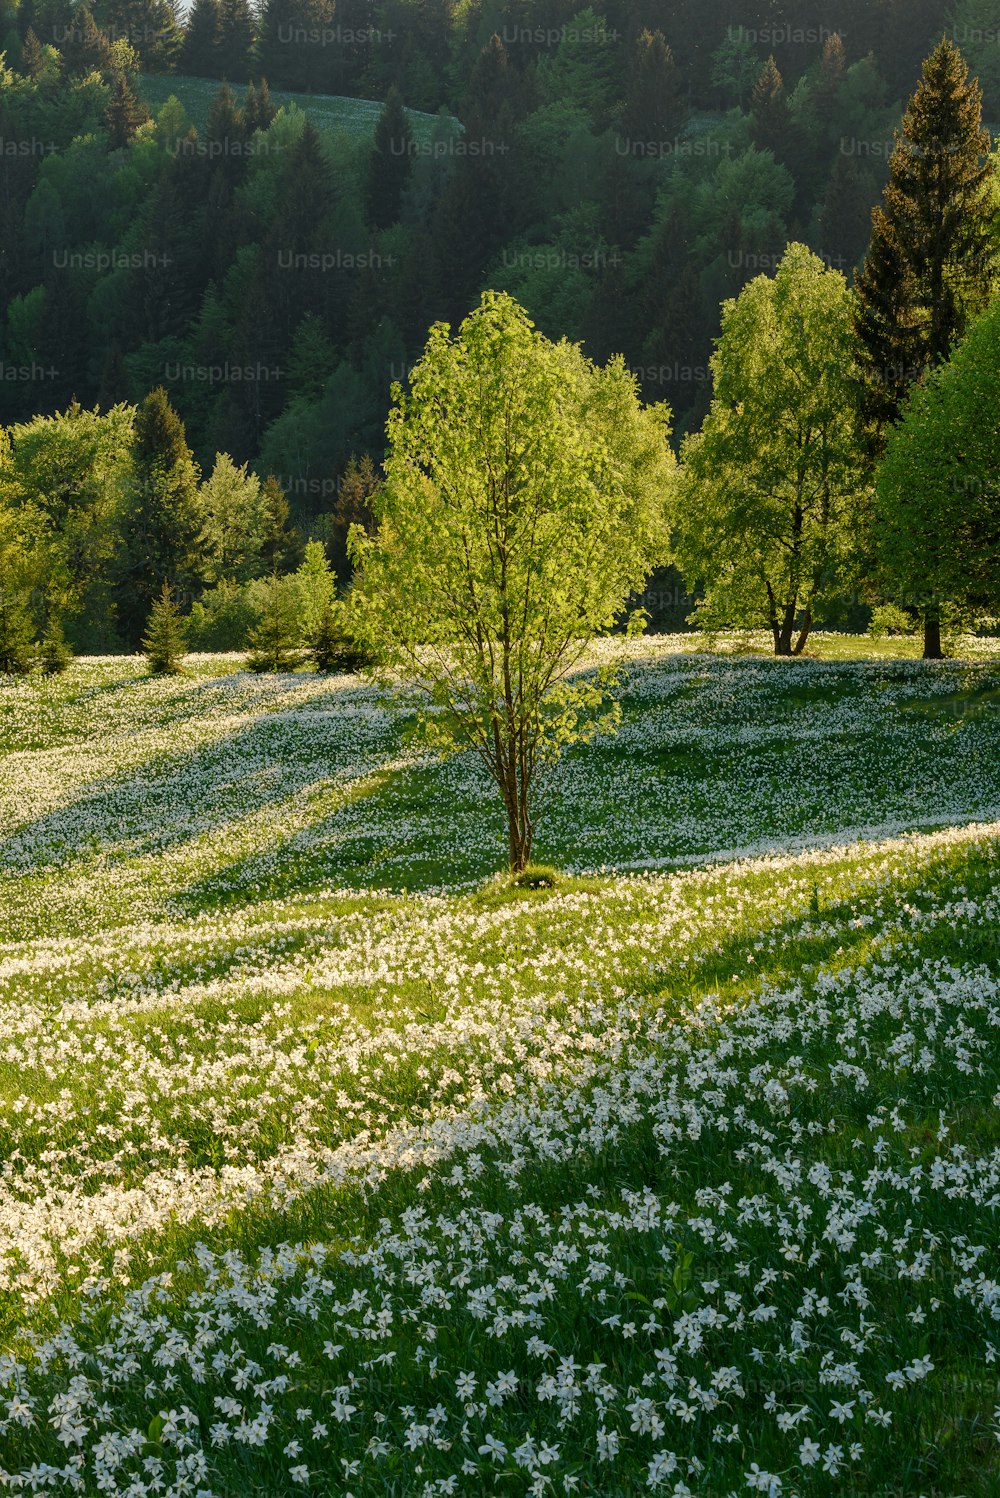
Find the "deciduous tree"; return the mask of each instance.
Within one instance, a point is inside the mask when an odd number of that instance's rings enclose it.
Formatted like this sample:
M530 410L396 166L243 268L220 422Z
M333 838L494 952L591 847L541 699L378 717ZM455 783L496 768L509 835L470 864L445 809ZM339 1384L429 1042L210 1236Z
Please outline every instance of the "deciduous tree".
M674 476L665 408L642 408L633 379L619 359L599 370L570 344L552 344L535 330L524 311L505 294L487 293L453 338L443 323L432 328L423 357L412 372L409 394L395 386L384 487L373 498L379 528L374 536L352 531L354 555L362 570L355 584L356 607L363 633L381 655L424 689L429 701L427 729L441 746L472 748L499 788L507 819L510 868L519 871L529 862L541 785L564 749L617 720L606 677L578 674L591 640L622 617L628 598L663 554L663 501Z

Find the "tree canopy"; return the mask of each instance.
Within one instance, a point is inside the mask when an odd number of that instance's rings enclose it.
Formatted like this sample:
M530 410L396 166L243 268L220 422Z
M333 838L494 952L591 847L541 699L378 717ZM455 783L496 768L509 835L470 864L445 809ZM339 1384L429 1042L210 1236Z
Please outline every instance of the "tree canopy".
M591 640L621 619L629 597L664 553L663 504L675 474L665 408L644 408L621 360L599 369L568 343L552 344L536 330L524 311L506 294L487 293L453 338L447 325L435 325L406 392L397 385L389 421L385 484L372 500L379 528L372 537L353 531L356 610L362 629L383 656L428 694L427 726L437 744L474 748L498 786L507 815L510 868L523 869L530 856L539 784L565 748L615 721L606 681L578 674Z

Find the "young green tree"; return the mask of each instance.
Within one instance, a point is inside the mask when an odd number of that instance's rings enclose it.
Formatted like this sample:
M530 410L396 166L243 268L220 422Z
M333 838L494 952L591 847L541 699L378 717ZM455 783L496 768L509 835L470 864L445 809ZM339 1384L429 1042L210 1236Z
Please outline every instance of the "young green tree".
M955 351L949 363L936 370L911 392L900 421L888 433L885 456L877 475L877 528L881 562L897 596L912 604L933 607L938 616L946 602L1000 612L1000 302L995 302Z
M855 322L863 407L873 452L879 456L909 388L931 368L944 362L970 322L986 305L995 287L996 265L992 229L994 214L989 134L983 127L981 94L956 46L945 38L924 64L922 81L908 106L890 163L890 174L882 205L873 210L871 245L857 282ZM940 615L931 603L925 613L925 658L941 656Z
M801 244L790 244L773 279L760 275L723 308L722 332L712 362L715 396L701 432L685 441L681 456L683 478L674 515L674 558L690 591L703 585L702 620L737 626L758 625L770 628L776 655L801 654L811 629L816 604L840 586L864 504L865 486L860 424L853 398L851 303L846 281Z
M164 580L160 594L152 603L147 629L142 642L151 674L177 674L181 671L186 642L185 621L177 605L169 582Z
M434 325L407 394L397 385L389 421L385 484L374 498L378 532L352 531L352 549L361 574L355 581L354 608L362 636L377 654L423 689L431 701L425 727L441 747L475 749L499 790L506 815L510 868L518 872L529 863L541 785L564 749L617 721L608 678L576 675L591 640L621 617L628 599L664 554L663 497L675 477L665 408L642 408L633 379L620 360L598 369L573 346L546 341L511 297L488 291L453 339L447 324Z
M259 621L249 635L250 651L247 661L248 668L257 673L290 671L296 663L296 651L302 638L298 610L298 591L295 579L274 574L264 585L263 609Z
M336 577L327 557L324 544L316 539L305 544L303 559L295 574L299 598L299 621L301 637L308 647L313 645L322 618L328 606L332 604L336 596Z
M245 581L254 574L261 549L264 520L264 509L259 478L244 465L237 466L227 453L218 453L211 474L198 491L198 504L201 516L201 545L204 554L203 571L207 581Z
M325 603L310 645L309 654L318 672L325 673L339 672L354 673L375 664L375 659L364 647L351 628L351 615L349 601L332 599Z
M262 519L261 525L260 560L269 572L274 573L288 565L300 544L300 539L290 522L290 509L287 497L279 481L273 474L268 474L261 488Z
M56 614L51 613L39 645L39 662L45 675L55 675L63 673L71 662L73 653L66 640L60 620Z

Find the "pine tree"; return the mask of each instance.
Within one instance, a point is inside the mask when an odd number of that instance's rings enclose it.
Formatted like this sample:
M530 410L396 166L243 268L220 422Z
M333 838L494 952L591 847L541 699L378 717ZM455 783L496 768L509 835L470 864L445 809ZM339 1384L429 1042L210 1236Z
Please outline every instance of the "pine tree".
M160 594L153 602L147 629L142 641L151 674L177 674L181 671L185 647L186 624L174 599L170 584L164 580Z
M0 586L0 675L26 675L31 667L35 657L34 628L24 595L15 590Z
M21 72L23 76L35 80L40 79L49 68L49 57L33 28L29 27L24 38L21 55Z
M991 231L991 195L990 138L982 123L982 95L954 43L944 39L925 62L922 81L908 106L892 157L883 203L873 211L871 246L856 284L855 327L863 409L874 456L883 453L888 428L897 418L908 389L930 369L945 362L973 317L987 305L995 285L995 254ZM940 611L933 605L925 611L924 658L941 658Z
M332 599L324 606L310 646L309 656L319 673L353 673L374 662L371 654L361 647L348 626L345 604Z
M251 652L247 660L248 668L256 673L289 671L295 665L300 633L294 580L274 574L267 582L263 612L259 621L249 636Z
M245 126L244 116L238 107L235 96L228 83L224 82L212 98L206 122L205 141L220 147L222 160L228 164L242 162L242 157L237 145L243 141ZM234 143L238 148L233 152Z
M389 91L376 127L372 152L369 163L366 204L368 221L375 228L386 229L399 220L403 195L412 171L413 162L412 145L413 141L412 130L398 89L393 86Z
M774 57L770 54L755 84L751 100L753 141L758 150L770 150L778 160L787 146L790 126L789 110L783 80Z

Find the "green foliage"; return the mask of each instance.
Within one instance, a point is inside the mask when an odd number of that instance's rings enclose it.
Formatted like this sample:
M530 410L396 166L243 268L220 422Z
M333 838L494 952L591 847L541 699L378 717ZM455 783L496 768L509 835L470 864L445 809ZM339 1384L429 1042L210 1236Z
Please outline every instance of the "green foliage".
M885 604L874 607L868 632L872 640L881 641L893 637L904 637L914 633L914 624L912 616L895 604Z
M35 632L26 594L0 586L0 675L24 675L30 670L35 658Z
M173 591L168 581L164 580L160 594L153 602L146 631L143 637L143 647L151 674L158 675L180 674L186 647L186 626L173 595Z
M246 649L251 631L260 620L260 612L248 587L223 579L193 603L187 622L187 637L190 650L209 652L226 652Z
M881 451L887 426L896 419L907 391L926 369L945 360L970 321L988 302L997 278L992 231L994 207L989 133L983 128L980 90L956 46L944 38L924 64L922 80L907 109L890 162L890 174L882 205L875 210L871 246L857 283L856 326L865 411L876 451Z
M296 579L274 575L262 585L262 606L259 620L249 635L250 653L247 660L248 669L257 673L290 671L297 662L297 651L302 637L298 611L299 597Z
M374 500L379 527L375 538L353 531L354 557L363 570L356 585L359 626L374 648L425 690L433 706L424 723L433 743L473 746L498 786L508 818L510 865L516 872L528 863L534 823L531 806L536 784L567 748L617 721L607 679L573 675L592 636L610 628L663 550L663 496L674 477L664 408L643 409L621 360L599 370L570 345L548 343L509 296L487 293L453 339L444 325L434 326L407 393L397 386L390 420L386 483Z
M127 482L118 592L119 615L127 639L133 640L164 578L174 587L189 585L198 575L200 559L200 521L198 499L198 470L186 440L184 427L161 386L148 395L136 413L131 467Z
M265 522L265 510L259 478L244 465L237 466L227 453L218 453L211 475L198 490L198 507L201 518L200 544L203 556L202 572L208 582L245 581L259 569Z
M324 606L311 640L309 654L318 672L326 673L354 673L376 665L375 657L351 628L349 605L343 601L329 600Z
M689 589L706 588L698 616L707 623L771 628L776 655L802 652L817 602L839 589L847 573L864 508L866 481L851 375L852 335L850 295L842 274L829 269L803 245L790 245L774 278L757 277L723 311L723 329L712 364L715 398L701 432L686 441L682 450L683 480L674 514L675 558Z
M896 594L909 604L950 602L995 610L1000 602L1000 427L997 416L1000 381L1000 302L995 302L956 350L949 362L914 389L898 425L889 432L885 458L877 474L877 532L881 562Z
M398 88L392 87L389 92L376 128L368 172L366 207L368 221L377 229L386 229L400 218L403 196L413 168L413 134Z
M67 669L73 657L73 653L67 642L59 619L52 615L42 636L39 647L39 661L42 671L47 675L60 675Z
M299 603L299 626L301 639L311 647L315 641L322 618L336 598L336 578L327 556L324 544L320 541L313 540L306 543L303 559L295 574Z

